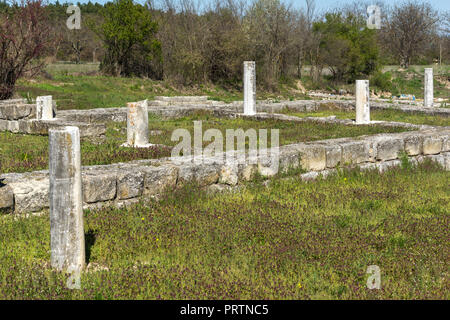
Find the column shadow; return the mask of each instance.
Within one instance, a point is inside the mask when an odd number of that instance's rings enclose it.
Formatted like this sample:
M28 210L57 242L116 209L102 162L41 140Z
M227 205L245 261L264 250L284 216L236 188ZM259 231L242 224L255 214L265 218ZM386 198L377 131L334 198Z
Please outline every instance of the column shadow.
M89 230L86 234L85 232L85 241L86 259L86 264L89 264L91 256L91 251L96 241L97 232L93 230Z

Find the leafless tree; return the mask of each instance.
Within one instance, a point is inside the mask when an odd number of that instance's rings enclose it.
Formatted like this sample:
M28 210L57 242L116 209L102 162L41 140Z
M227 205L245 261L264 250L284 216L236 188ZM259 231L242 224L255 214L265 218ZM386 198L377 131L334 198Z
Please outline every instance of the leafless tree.
M392 51L399 59L400 65L407 69L412 59L422 52L427 41L431 41L436 30L435 28L438 21L438 13L427 3L419 3L414 1L410 1L393 7L384 23L385 27L385 31L384 36Z
M44 8L42 4L42 0L23 0L19 3L16 3L9 12L3 13L0 17L0 99L8 99L13 95L15 85L17 80L26 73L35 73L41 70L43 63L36 60L43 54L50 40L50 33Z

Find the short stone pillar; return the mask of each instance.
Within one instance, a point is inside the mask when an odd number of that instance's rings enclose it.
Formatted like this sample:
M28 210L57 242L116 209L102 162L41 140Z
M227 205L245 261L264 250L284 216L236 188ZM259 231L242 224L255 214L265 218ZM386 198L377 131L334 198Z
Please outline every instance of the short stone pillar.
M370 95L369 88L369 80L356 80L356 123L360 124L365 123L370 123L370 110L369 99Z
M244 115L256 115L256 78L255 61L244 61L244 73L243 77L244 83Z
M80 133L78 127L70 126L52 129L49 129L49 177L50 181L49 198L50 203L51 261L51 266L58 270L64 270L72 272L80 272L85 266L85 247L84 226L82 204L82 189L80 147Z
M36 119L39 120L50 120L54 119L53 114L53 107L52 96L40 96L36 98Z
M425 68L424 71L425 72L424 77L424 107L433 107L434 92L433 87L433 69L431 68Z
M149 143L148 116L148 106L147 99L143 101L137 102L127 103L127 141L126 146L137 147L148 147L153 145Z

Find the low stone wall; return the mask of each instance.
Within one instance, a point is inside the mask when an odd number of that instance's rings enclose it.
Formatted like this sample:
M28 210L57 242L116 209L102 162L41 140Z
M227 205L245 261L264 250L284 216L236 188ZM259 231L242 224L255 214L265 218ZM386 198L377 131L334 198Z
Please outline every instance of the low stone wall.
M8 131L14 133L18 133L38 135L48 135L48 129L67 126L77 126L80 130L80 136L83 138L90 138L101 139L105 136L106 130L106 125L101 123L90 123L71 121L57 119L51 120L0 120L0 131Z
M149 101L148 109L150 114L155 114L164 118L173 118L185 116L197 111L208 110L214 112L218 115L225 113L243 113L243 102L240 101L229 104L192 104L152 105L152 101ZM273 103L258 102L256 108L258 113L279 113L283 111L287 108L298 112L310 112L319 110L322 104L333 103L339 110L351 111L355 110L355 101L329 100L299 100L297 101L288 101ZM127 109L123 108L109 108L85 110L68 110L58 111L57 116L59 119L90 123L107 122L125 122ZM371 102L371 109L374 110L396 109L404 112L421 113L443 116L450 116L450 109L446 108L426 108L396 105L396 106L383 103L377 103Z
M262 103L257 105L257 112L264 112L279 113L287 108L299 112L308 112L320 110L321 105L332 104L339 110L348 111L355 111L355 100L345 100L329 99L327 100L310 100L286 101L270 104ZM433 115L446 117L450 117L450 108L427 108L419 106L414 106L402 104L393 104L381 102L376 102L370 101L370 110L388 110L392 109L408 113L423 113L429 115Z
M272 119L285 121L296 122L309 122L324 123L333 124L348 125L346 126L353 125L357 126L360 125L374 125L386 127L399 127L418 130L431 129L436 128L436 126L426 125L420 125L408 123L401 122L387 121L370 121L370 123L359 124L355 121L348 119L339 119L335 116L323 117L301 117L291 116L283 114L271 113L263 113L261 112L257 114L252 116L248 116L240 113L223 111L213 111L213 114L221 117L238 118L238 117L251 119L262 120Z
M37 108L36 103L32 104L27 104L25 100L21 99L13 99L0 101L0 131L7 131L15 133L19 133L41 135L48 135L48 129L67 126L75 126L79 127L81 136L82 138L93 137L96 139L104 137L106 130L106 125L99 123L91 123L84 121L78 121L75 119L67 118L61 119L57 118L50 120L37 120ZM56 113L56 105L53 103L53 112Z
M137 201L142 197L154 197L190 181L194 181L203 187L223 185L234 186L241 181L250 180L255 172L268 177L275 175L276 171L269 168L271 160L257 158L255 163L245 163L234 165L224 164L223 157L197 163L194 158L168 158L156 160L143 160L109 165L82 167L83 197L85 208L107 205L121 205ZM342 138L287 145L279 148L279 170L284 171L301 166L304 170L311 171L308 177L313 178L322 172L326 174L338 167L357 166L364 168L377 168L381 170L400 163L399 157L403 152L416 162L428 158L438 161L446 170L450 170L450 128L435 128L416 131L391 134L380 134L355 138ZM39 212L49 207L49 183L48 170L26 173L14 173L0 175L0 210L4 212L23 213Z
M5 102L0 105L0 120L10 120L31 119L36 119L36 104L28 104L12 102Z

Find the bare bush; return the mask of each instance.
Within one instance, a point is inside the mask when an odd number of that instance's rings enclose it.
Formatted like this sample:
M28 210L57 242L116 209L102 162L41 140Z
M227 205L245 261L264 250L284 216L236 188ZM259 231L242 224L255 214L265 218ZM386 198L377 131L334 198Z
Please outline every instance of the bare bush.
M49 26L47 22L47 17L41 0L23 0L19 3L16 3L7 10L0 13L0 100L9 98L13 96L16 81L26 73L34 74L40 71L43 66L43 62L36 60L43 55L50 41L50 37Z

